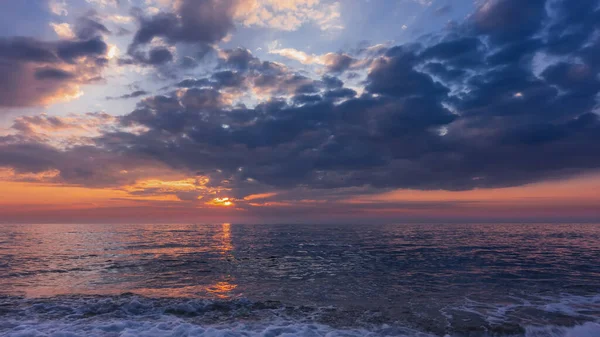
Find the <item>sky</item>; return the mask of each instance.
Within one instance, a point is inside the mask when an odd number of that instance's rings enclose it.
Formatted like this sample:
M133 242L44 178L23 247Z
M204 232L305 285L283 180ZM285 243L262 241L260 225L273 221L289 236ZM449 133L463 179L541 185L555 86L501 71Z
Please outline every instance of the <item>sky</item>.
M29 0L0 2L0 223L213 223L357 223L490 221L557 222L600 221L600 0Z

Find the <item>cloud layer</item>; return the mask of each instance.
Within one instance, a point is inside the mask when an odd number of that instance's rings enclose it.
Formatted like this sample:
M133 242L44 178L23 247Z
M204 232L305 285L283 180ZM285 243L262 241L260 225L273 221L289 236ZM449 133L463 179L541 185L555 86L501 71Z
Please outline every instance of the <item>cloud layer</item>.
M59 129L65 122L48 118L23 118L14 123L12 135L0 137L0 164L20 174L59 173L49 178L56 182L98 187L115 186L137 186L131 193L175 193L180 200L193 200L225 191L241 201L251 195L289 191L376 191L400 188L427 190L461 190L514 186L572 176L600 169L600 120L598 116L600 53L598 1L583 0L572 6L565 1L543 1L492 0L483 2L465 22L433 36L425 36L415 43L315 55L289 48L270 50L275 54L319 67L320 78L279 63L261 60L245 48L218 50L218 59L210 71L199 77L180 79L158 95L139 90L110 98L139 99L133 111L110 121L83 142L57 144L33 135L32 128ZM107 46L102 37L110 31L92 18L83 18L73 30L54 28L65 40L50 42L18 37L0 39L0 66L7 75L0 78L0 105L9 106L43 104L77 95L77 85L95 80L106 63ZM137 25L124 64L162 65L175 60L173 45L213 46L233 31L243 9L252 9L242 22L248 25L273 25L279 13L290 11L326 26L331 18L313 13L321 3L316 0L276 2L181 0L170 10L149 15L136 13ZM136 183L157 174L190 176L194 187L175 191ZM364 81L349 85L353 72L362 72ZM293 19L288 24L280 29L294 29Z

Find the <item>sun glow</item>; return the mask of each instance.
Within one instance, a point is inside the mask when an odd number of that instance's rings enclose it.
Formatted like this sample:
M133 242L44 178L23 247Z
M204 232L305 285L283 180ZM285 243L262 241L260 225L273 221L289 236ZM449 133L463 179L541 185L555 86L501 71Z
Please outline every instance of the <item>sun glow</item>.
M207 204L215 206L229 207L234 205L232 199L225 197L223 198L215 198L208 202Z

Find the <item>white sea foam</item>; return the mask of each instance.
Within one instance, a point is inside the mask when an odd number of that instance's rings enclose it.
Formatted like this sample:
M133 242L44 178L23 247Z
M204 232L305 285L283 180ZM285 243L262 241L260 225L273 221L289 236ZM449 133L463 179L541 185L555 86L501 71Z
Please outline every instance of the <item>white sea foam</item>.
M588 322L581 325L576 326L572 327L559 327L555 326L537 327L527 327L525 337L596 337L600 336L600 324L592 322Z
M510 304L502 306L468 300L461 312L480 317L489 325L479 330L471 330L477 325L449 325L447 332L428 333L393 324L358 324L346 327L314 320L314 313L308 314L300 309L289 315L285 313L292 309L277 304L255 303L244 299L240 300L221 302L197 299L153 299L130 295L115 297L63 297L47 299L0 298L0 336L13 337L127 337L141 336L150 337L287 337L296 336L319 337L382 337L386 336L403 337L488 337L492 336L529 337L600 337L600 319L595 308L600 309L600 296L589 297L565 295L555 298L546 298L544 304L522 301L520 305ZM553 325L557 322L532 323L529 318L522 320L517 309L525 307L529 309L534 308L540 313L556 313L576 318L563 326ZM460 320L449 313L445 318ZM331 311L336 309L327 307L324 311ZM501 328L494 331L488 328Z
M490 324L500 324L512 321L519 320L519 312L526 310L530 312L545 313L550 313L581 320L600 321L600 295L588 296L582 296L567 294L563 294L556 296L531 296L527 298L510 297L513 303L507 303L501 304L474 300L469 298L465 298L463 303L447 307L441 310L442 314L448 319L452 319L456 313L463 313L472 314L480 317ZM523 318L521 322L535 319L529 316L527 319Z
M295 323L285 324L256 324L200 325L188 322L184 320L172 317L162 317L154 321L123 320L97 321L76 321L72 322L60 321L24 321L16 324L12 322L0 322L0 335L8 337L134 337L142 336L149 337L285 337L299 336L316 337L381 337L385 336L406 337L436 337L434 335L413 331L401 331L389 328L376 331L371 331L364 329L336 329L329 326L318 324ZM589 322L573 327L559 327L555 326L537 327L527 327L523 337L600 337L600 324ZM462 334L448 334L443 337L458 337Z
M384 327L379 331L371 331L364 329L337 329L322 324L290 323L286 324L273 322L269 324L261 323L245 324L241 323L225 325L199 325L174 317L163 316L152 321L144 320L76 321L72 322L58 321L44 321L4 322L0 323L0 335L8 337L109 337L132 337L136 336L155 337L190 337L194 336L211 337L284 337L300 336L315 337L352 337L365 336L369 337L390 336L417 337L433 337L433 335L416 332L403 332L393 329Z

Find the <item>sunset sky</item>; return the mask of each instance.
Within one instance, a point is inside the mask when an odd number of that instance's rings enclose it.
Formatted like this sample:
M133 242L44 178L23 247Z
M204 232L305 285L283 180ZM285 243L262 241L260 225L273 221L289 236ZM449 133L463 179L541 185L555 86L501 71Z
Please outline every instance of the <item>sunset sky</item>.
M596 0L26 0L0 2L0 223L240 222L245 223L469 221L600 221L600 2Z

